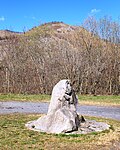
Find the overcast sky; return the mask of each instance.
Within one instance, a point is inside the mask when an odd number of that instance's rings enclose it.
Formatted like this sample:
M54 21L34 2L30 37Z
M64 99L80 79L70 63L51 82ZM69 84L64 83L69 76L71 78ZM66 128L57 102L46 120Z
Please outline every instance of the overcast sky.
M68 24L75 25L79 25L89 16L95 16L98 18L106 15L110 16L114 19L117 19L120 15L120 0L0 0L0 30L3 29L7 29L16 31L20 31L27 30L33 27L41 24L46 22L57 21L62 21Z

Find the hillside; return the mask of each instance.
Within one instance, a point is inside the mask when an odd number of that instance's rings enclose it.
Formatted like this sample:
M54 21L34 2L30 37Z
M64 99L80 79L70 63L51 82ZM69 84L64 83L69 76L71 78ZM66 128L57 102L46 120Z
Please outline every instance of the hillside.
M11 37L18 35L23 33L20 32L16 32L8 30L0 30L0 40L9 38L10 37Z
M71 26L62 22L49 22L51 23L46 23L41 25L37 27L35 27L25 33L25 36L35 38L37 41L37 37L38 38L42 37L43 39L46 38L44 39L49 38L49 39L51 38L59 40L62 40L68 38L76 33L77 33L77 31L81 29L81 27L73 26Z
M31 33L36 32L36 29L41 30L45 29L53 31L53 32L62 34L67 33L73 31L75 31L75 29L79 28L75 26L71 26L62 22L51 22L43 24L41 26L35 27L25 33L28 33L33 32Z
M85 29L84 27L68 25L62 22L51 22L35 27L28 31L24 33L18 33L10 31L0 31L0 38L1 36L0 45L0 76L4 77L0 80L0 93L34 93L45 93L50 94L53 86L61 79L67 78L70 79L76 90L78 92L82 94L120 94L120 76L119 72L120 64L120 45L103 40L96 33L90 30Z

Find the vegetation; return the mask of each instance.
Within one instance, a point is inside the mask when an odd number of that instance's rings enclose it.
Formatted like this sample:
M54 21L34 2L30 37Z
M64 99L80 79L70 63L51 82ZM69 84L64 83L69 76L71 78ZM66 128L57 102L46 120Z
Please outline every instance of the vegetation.
M110 95L101 95L97 96L87 95L79 95L78 99L79 97L79 103L81 104L96 105L101 105L106 106L104 105L111 106L120 106L120 96Z
M78 98L80 105L84 104L93 105L100 105L115 106L120 106L120 96L110 95L99 96L87 95L79 95ZM25 101L29 102L27 101L38 102L50 102L50 100L51 96L49 95L40 94L36 95L20 94L1 94L0 97L0 101Z
M4 40L0 40L0 76L2 77L0 80L0 93L31 94L50 94L53 87L59 80L66 78L70 79L75 88L77 92L81 94L85 94L102 95L102 94L119 95L120 93L120 26L119 22L115 21L108 17L105 17L99 20L91 17L84 22L82 27L70 26L60 22L50 23L39 26L23 34L18 35Z
M120 136L120 123L119 121L97 118L88 118L90 119L94 119L98 121L103 121L111 125L111 129L109 131L105 131L100 133L93 133L85 135L64 135L62 134L58 135L41 133L33 131L28 130L25 126L25 123L31 120L37 119L41 115L24 115L13 114L11 115L0 115L0 148L1 150L26 149L34 149L38 150L49 149L60 149L64 150L68 149L72 150L73 149L83 149L87 150L106 149L115 149L119 148Z
M28 94L30 95L26 94L1 94L0 97L0 101L25 101L29 102L27 101L40 102L49 102L50 100L50 95L38 94L40 95L32 95Z

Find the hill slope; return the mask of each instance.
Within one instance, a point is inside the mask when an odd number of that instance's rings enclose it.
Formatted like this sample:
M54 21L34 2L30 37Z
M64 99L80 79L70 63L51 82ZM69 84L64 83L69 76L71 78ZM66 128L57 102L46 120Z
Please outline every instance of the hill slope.
M16 32L8 30L0 30L0 40L4 39L15 36L16 35L23 34L20 32Z
M66 78L70 79L76 90L78 92L82 94L120 94L120 76L119 72L120 64L120 44L113 44L100 39L99 37L81 27L77 26L72 26L65 24L61 22L53 22L51 23L47 23L40 26L34 28L22 34L9 31L0 31L2 39L0 41L0 76L4 77L0 80L0 93L9 93L7 92L16 93L45 93L49 94L55 84L60 80Z

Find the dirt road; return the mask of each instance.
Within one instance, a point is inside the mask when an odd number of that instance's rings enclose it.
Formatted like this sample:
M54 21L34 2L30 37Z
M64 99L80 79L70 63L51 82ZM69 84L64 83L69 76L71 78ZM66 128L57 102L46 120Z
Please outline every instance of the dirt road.
M39 113L44 114L44 113L46 114L48 109L49 103L33 102L22 102L10 101L12 102L8 101L10 102L0 102L0 114L4 114L17 113ZM78 113L82 115L95 116L101 117L114 119L119 120L120 120L120 107L116 107L96 106L82 105L78 105L77 110Z

